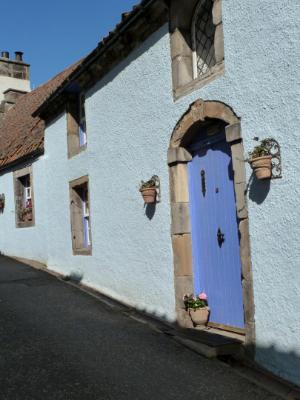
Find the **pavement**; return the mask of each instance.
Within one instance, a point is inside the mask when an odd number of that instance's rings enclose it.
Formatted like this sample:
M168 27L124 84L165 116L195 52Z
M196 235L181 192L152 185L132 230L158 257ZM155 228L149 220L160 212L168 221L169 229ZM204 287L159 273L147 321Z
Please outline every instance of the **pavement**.
M192 351L168 336L146 324L132 318L117 307L116 308L43 271L37 270L10 258L0 256L0 400L161 400L276 400L282 398L266 390L238 374L229 366L217 360L207 359Z

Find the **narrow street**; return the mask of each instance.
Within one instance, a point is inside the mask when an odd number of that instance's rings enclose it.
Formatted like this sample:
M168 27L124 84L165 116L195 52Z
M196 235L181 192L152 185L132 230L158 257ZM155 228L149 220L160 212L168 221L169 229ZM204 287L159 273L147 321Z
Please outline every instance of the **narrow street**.
M220 362L203 358L170 338L127 316L119 310L115 309L78 289L42 271L36 270L19 262L0 256L0 400L7 400L130 400L180 400L220 399L241 400L270 400L279 398L265 391L237 374L229 367Z

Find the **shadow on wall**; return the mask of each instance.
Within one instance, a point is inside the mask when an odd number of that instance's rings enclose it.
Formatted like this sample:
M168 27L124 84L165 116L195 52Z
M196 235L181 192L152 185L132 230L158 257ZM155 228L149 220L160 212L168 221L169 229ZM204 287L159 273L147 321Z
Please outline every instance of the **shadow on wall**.
M289 352L285 352L278 350L273 344L269 347L257 346L255 350L256 358L256 363L270 371L274 374L286 380L291 382L296 385L298 385L298 389L300 389L300 348L298 348L298 354L294 350ZM299 400L300 398L300 391L299 393Z
M249 182L247 187L247 191L249 191L249 198L254 202L259 205L263 203L267 196L270 190L270 186L271 182L270 179L264 180L258 180L252 172L251 178L250 176Z
M152 220L153 216L154 217L156 209L156 203L152 203L154 204L145 204L145 214L149 220Z

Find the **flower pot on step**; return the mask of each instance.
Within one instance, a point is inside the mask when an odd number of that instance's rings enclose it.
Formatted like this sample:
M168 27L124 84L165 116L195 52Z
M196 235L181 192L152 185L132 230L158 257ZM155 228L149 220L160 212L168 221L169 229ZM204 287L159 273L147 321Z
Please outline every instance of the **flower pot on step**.
M156 193L157 195L156 189L155 187L151 187L149 188L144 188L140 189L140 191L144 200L144 203L148 204L152 204L156 202Z
M263 156L251 159L250 162L251 167L253 170L257 179L261 180L264 179L270 179L272 174L272 156L268 155L270 156Z
M202 326L207 324L209 316L210 311L209 307L201 307L203 308L199 308L193 309L194 308L189 308L189 314L192 321L195 326Z

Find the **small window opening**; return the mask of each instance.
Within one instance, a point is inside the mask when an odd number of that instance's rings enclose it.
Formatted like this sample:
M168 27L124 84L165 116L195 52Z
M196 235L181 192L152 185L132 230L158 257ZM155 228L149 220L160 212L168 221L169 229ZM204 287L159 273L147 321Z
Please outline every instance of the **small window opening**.
M68 154L69 158L74 156L86 148L87 142L86 116L85 113L85 96L86 95L82 94L71 95L68 101L67 108L67 126L68 148Z
M71 218L72 238L73 250L74 254L90 254L92 245L91 236L90 209L89 200L88 181L78 184L74 183L74 184L71 183L70 193L71 199Z
M84 94L81 94L79 97L79 143L80 147L82 147L86 145L87 141L86 126L85 107L85 98Z
M214 44L215 31L215 27L212 16L213 0L201 0L197 5L192 24L193 53L193 78L195 79L209 73L212 67L216 64Z
M17 226L20 227L33 225L33 208L32 187L31 176L30 173L15 178L15 194L16 214L16 218Z

